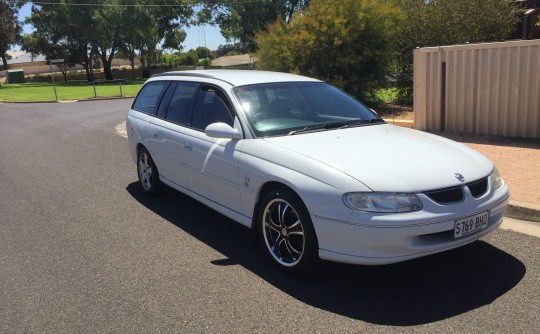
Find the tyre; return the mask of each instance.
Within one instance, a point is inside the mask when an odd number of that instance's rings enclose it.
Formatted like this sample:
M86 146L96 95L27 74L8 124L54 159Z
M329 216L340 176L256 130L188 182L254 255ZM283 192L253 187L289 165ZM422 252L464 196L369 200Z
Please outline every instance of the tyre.
M143 147L138 151L137 166L138 176L139 182L144 192L148 194L154 194L158 193L161 187L161 183L159 179L159 173L157 168L155 164L148 151Z
M279 268L288 272L306 272L314 268L318 261L318 245L316 235L307 209L301 200L292 191L285 189L274 190L265 195L261 203L257 222L260 239L264 251Z

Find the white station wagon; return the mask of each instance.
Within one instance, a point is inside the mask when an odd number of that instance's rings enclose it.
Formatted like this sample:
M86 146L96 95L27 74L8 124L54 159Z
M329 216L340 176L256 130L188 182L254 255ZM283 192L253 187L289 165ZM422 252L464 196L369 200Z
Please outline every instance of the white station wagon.
M451 249L473 242L494 229L501 223L509 198L509 190L491 161L463 145L434 135L387 124L377 114L337 88L315 79L296 75L261 71L207 70L201 71L171 72L153 76L142 87L129 112L127 124L129 150L136 164L140 183L145 193L154 194L164 184L180 191L228 217L254 230L269 258L282 269L289 271L303 271L313 267L319 259L355 264L381 265L403 261Z

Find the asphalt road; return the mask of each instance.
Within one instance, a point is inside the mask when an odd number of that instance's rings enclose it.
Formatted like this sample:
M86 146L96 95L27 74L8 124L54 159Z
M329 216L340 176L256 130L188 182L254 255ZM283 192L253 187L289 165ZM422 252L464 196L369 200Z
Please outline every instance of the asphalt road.
M306 277L292 277L275 270L263 256L248 230L183 195L171 190L156 199L143 195L136 182L136 168L128 154L126 139L116 134L113 127L125 119L131 100L38 104L0 104L0 333L372 333L537 333L540 322L540 238L500 229L482 240L464 248L401 264L379 267L354 266L326 263L315 273Z

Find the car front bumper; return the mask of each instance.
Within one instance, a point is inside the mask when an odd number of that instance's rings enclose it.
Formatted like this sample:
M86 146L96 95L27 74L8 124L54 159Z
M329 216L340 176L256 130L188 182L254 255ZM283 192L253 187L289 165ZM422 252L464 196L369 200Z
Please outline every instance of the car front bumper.
M431 204L425 205L422 211L398 214L372 214L364 212L355 212L349 221L342 221L316 215L311 216L317 234L319 245L319 255L321 259L345 263L371 265L380 265L400 262L456 248L473 242L497 228L503 219L509 199L508 187L504 186L479 200L469 198L462 203L445 206ZM454 226L457 219L488 211L489 217L487 227L472 234L459 238L454 238Z

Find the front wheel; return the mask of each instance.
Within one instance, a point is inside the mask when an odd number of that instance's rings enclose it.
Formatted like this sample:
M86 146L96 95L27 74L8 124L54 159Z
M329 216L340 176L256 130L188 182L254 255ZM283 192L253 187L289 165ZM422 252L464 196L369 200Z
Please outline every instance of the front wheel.
M316 235L307 209L301 200L291 191L284 189L270 191L263 199L261 203L258 221L259 234L263 248L273 261L276 264L283 270L291 272L304 272L314 268L318 260L318 245Z

